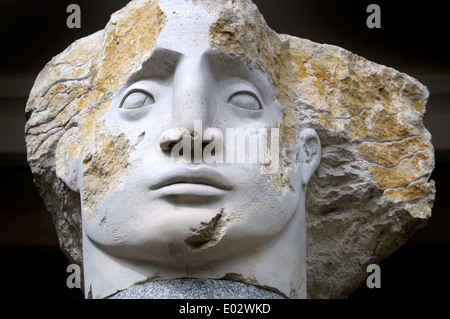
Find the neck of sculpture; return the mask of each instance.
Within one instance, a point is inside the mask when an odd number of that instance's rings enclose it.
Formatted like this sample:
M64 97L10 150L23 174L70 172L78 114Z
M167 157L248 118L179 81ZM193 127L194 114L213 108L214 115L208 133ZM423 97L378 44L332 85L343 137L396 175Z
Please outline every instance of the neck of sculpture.
M85 292L86 297L96 298L107 298L117 293L138 285L149 283L182 278L221 279L245 283L274 292L283 297L292 298L306 298L306 249L304 195L302 196L296 213L290 222L281 234L266 244L229 259L203 265L193 266L173 269L140 261L128 260L109 255L93 244L86 234L83 234L83 252Z

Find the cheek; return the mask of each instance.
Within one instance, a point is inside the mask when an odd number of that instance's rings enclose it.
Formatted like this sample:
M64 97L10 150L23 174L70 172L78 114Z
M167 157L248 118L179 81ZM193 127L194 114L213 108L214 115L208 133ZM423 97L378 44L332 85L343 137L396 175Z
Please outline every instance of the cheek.
M111 244L118 241L119 239L124 237L124 230L131 229L130 221L133 221L129 218L125 218L126 214L120 214L117 212L125 212L129 210L128 203L122 200L126 197L123 191L116 189L116 190L108 192L103 200L99 202L96 217L89 220L87 214L83 214L83 226L86 233L94 242L105 244Z
M83 226L88 236L98 242L107 243L112 243L122 241L126 241L136 227L138 212L146 213L144 203L150 202L148 189L144 186L145 178L142 178L143 172L141 168L137 169L135 165L129 163L126 172L118 180L117 184L113 188L108 179L103 179L99 184L103 185L104 192L99 196L91 189L86 189L86 196L89 196L92 203L95 198L95 204L88 206L88 202L84 201L83 206Z
M295 187L293 192L289 189L285 190L283 195L277 194L274 186L265 174L260 177L251 181L251 185L248 183L241 185L234 195L232 200L229 204L230 219L237 221L234 224L237 232L252 234L255 236L272 236L279 233L285 228L296 212L300 198L300 194Z

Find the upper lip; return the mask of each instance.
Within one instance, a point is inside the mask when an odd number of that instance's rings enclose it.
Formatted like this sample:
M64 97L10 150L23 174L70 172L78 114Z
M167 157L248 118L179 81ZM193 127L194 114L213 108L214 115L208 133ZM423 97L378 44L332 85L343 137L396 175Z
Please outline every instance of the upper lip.
M215 170L205 167L194 169L185 169L187 168L173 170L161 175L161 177L156 179L156 180L150 187L151 190L156 190L170 185L182 183L197 184L208 185L216 187L222 189L227 190L231 190L233 186L223 175Z

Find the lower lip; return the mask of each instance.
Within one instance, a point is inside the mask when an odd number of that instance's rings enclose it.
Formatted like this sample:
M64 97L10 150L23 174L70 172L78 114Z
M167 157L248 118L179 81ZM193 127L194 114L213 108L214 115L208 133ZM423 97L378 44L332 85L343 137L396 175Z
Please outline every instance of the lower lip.
M181 183L177 183L163 187L158 190L163 198L173 201L187 203L202 203L217 200L221 198L225 195L227 191L210 185L204 184Z

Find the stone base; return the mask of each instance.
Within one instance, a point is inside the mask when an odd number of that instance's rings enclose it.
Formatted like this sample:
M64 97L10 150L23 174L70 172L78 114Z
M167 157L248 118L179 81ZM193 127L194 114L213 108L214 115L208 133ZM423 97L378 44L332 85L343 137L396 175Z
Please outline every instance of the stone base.
M285 299L277 293L239 282L224 280L202 279L177 279L171 280L152 282L132 287L124 291L122 291L110 297L109 299Z

